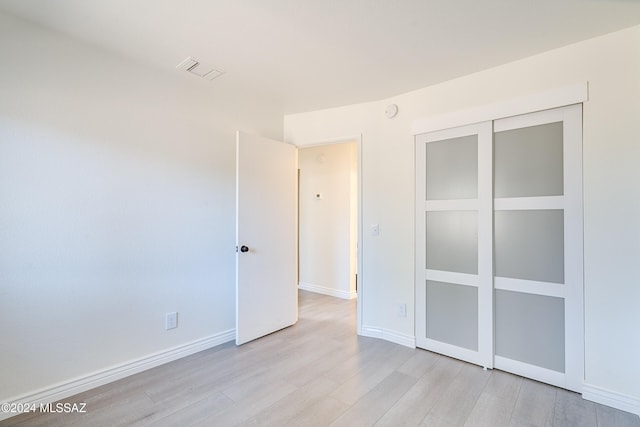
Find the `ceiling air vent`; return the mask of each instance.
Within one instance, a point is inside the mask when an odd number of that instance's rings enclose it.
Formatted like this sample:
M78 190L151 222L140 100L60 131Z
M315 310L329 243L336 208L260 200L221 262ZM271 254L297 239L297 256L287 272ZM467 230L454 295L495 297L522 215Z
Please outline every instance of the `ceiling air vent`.
M212 80L224 74L224 71L202 63L196 59L192 57L188 57L175 67L178 69L184 70L199 77L209 80Z

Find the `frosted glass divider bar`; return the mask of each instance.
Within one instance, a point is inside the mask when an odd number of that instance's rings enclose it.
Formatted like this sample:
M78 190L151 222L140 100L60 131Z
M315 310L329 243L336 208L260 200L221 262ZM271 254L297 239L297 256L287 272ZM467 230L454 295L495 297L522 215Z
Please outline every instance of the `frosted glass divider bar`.
M494 199L494 210L553 210L564 209L565 205L564 196L546 196L542 197L527 197L505 198L498 198Z
M565 286L561 284L546 282L501 277L494 277L494 288L498 290L504 290L531 294L549 296L554 297L565 298Z
M478 275L463 273L445 271L439 270L425 269L425 280L435 281L475 287L479 287L479 279Z
M424 207L425 211L477 211L479 206L478 199L459 199L455 200L431 200L425 201Z

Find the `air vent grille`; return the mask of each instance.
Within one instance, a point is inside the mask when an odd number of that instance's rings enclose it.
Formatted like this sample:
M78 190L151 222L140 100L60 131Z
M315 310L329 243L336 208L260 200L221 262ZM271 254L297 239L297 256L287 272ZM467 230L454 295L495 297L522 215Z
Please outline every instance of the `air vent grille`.
M192 57L188 57L176 66L177 69L186 71L197 76L208 80L212 80L224 74L224 71L202 63L196 59Z

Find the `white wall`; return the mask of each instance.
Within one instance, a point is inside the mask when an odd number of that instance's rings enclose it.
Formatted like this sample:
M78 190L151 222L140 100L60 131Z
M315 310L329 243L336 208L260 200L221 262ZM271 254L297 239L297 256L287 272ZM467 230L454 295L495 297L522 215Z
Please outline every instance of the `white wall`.
M0 14L0 169L0 401L7 401L76 379L190 343L227 340L234 327L235 128L251 130L281 139L282 114L264 111L264 120L248 126L242 117L227 118L222 113L224 106L214 105L208 83L170 69L164 74ZM164 314L170 311L179 311L179 328L164 331Z
M638 337L640 289L640 184L640 33L640 26L572 45L502 66L381 101L326 110L285 116L285 140L300 145L345 135L362 133L363 229L374 223L380 223L380 237L363 236L363 329L397 342L409 343L414 334L414 314L412 308L407 318L398 317L395 306L401 301L413 306L414 153L411 127L412 121L589 81L590 100L584 104L584 130L583 147L584 171L585 343L586 394L601 401L640 413L640 341ZM393 102L399 105L399 115L390 121L384 117L385 106Z
M211 90L181 75L160 73L0 14L0 206L0 402L181 345L221 335L233 328L233 271L234 129L239 128L279 139L281 122L273 111L264 111L262 122L226 116L223 105L215 105ZM640 346L638 337L640 289L640 167L640 27L636 27L382 101L285 117L285 140L301 145L362 133L363 228L380 223L380 236L363 235L363 325L389 339L407 343L413 336L413 161L411 121L589 80L590 100L584 105L586 384L640 407ZM164 312L179 311L179 329L164 332ZM399 104L400 114L390 121L384 117L384 108L390 101ZM398 302L409 303L409 317L397 317Z
M298 154L300 172L299 191L299 274L300 288L343 298L351 299L356 296L355 282L356 266L355 258L357 237L356 230L357 187L355 182L357 178L356 142L325 145L300 149Z

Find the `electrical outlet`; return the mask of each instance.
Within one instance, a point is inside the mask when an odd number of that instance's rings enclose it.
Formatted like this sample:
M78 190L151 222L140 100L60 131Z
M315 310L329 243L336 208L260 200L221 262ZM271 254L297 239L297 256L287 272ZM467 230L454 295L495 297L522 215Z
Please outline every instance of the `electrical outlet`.
M177 319L178 313L176 312L170 312L172 313L167 313L165 317L165 329L168 330L172 329L177 328Z
M398 317L407 317L407 305L403 303L401 303L397 305L397 311Z

